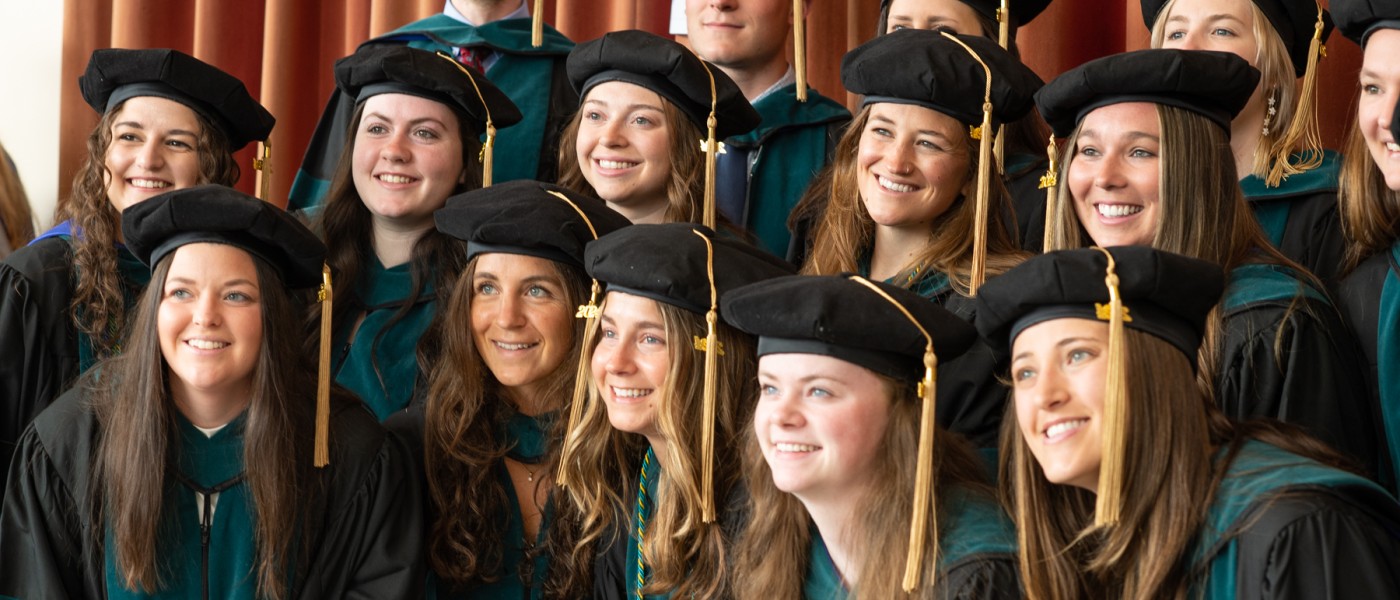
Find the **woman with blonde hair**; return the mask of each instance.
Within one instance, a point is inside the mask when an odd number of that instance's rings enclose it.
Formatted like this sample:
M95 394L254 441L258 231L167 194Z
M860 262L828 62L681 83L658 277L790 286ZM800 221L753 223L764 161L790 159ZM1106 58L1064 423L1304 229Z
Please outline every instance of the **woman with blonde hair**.
M367 45L335 63L335 79L340 91L355 99L355 113L323 208L314 223L328 246L328 262L335 275L334 297L335 325L332 371L337 382L356 393L381 421L408 406L421 393L428 369L438 360L437 337L425 334L465 263L463 244L433 228L433 214L451 195L482 187L484 170L491 162L477 136L517 123L522 116L508 98L480 74L448 56L397 45Z
M405 436L423 462L430 509L427 530L430 594L437 598L580 598L590 593L595 551L574 551L579 512L553 483L567 419L559 417L574 386L584 321L574 319L577 307L588 301L590 282L582 266L585 245L630 223L598 200L535 181L518 180L454 196L433 216L438 230L466 243L468 261L433 327L460 335L443 335L441 358L430 371L426 401L388 419L385 426Z
M72 196L57 209L58 225L0 262L0 356L0 397L5 398L6 411L0 421L0 464L6 464L24 427L99 359L120 353L119 339L127 327L129 308L150 279L150 271L122 245L121 211L161 193L205 183L232 186L238 181L240 170L232 154L255 140L265 140L276 123L272 115L252 97L239 79L184 53L167 49L102 49L94 51L78 83L84 99L102 118L88 137L86 160L74 180Z
M205 185L170 192L134 205L122 213L123 238L135 258L152 267L152 280L133 308L122 354L101 362L38 418L22 437L0 516L0 596L20 598L224 598L232 599L413 598L422 588L421 506L417 482L408 475L406 452L353 397L322 386L301 323L322 282L325 249L313 233L283 209L224 186Z
M736 551L736 597L774 599L895 598L900 597L953 599L1020 598L1013 530L988 484L985 466L965 440L933 423L937 368L970 347L977 336L970 324L909 290L848 274L836 276L791 276L753 284L728 294L722 306L727 322L757 336L759 392L752 424L744 442L744 469L752 516Z
M843 82L850 92L865 95L865 102L839 144L833 163L829 201L815 231L813 248L801 272L822 275L851 272L911 290L968 319L971 297L980 283L1025 259L1001 222L1007 206L1006 192L991 163L991 136L981 134L1027 113L1040 78L990 39L938 31L907 30L881 36L849 52L843 60ZM995 368L985 348L974 348L959 361L940 388L940 423L985 447L993 447L1004 396L994 377Z
M1017 527L1021 574L1027 597L1036 600L1099 598L1307 599L1390 598L1400 595L1400 506L1380 485L1336 467L1343 459L1311 437L1281 423L1237 423L1223 416L1195 383L1196 355L1226 280L1217 264L1144 247L1125 246L1057 251L1036 257L989 283L978 297L977 327L986 341L1012 357L1010 376L1014 405L1003 430L1000 486Z
M626 227L591 243L584 253L588 274L608 289L600 307L585 306L582 315L597 314L584 338L581 370L587 365L589 376L575 393L557 484L566 488L583 520L578 545L601 544L614 549L600 565L595 586L608 597L732 598L732 540L742 526L739 444L757 390L753 338L717 320L720 302L731 290L750 283L793 273L789 265L750 245L720 236L701 225L677 223Z
M580 97L578 111L560 136L559 185L574 191L599 198L634 223L662 223L677 222L708 223L705 203L706 139L722 140L756 128L761 118L737 86L722 70L704 61L677 42L639 30L613 32L575 47L567 62L568 77ZM715 123L711 132L708 123L712 117Z
M1400 49L1400 3L1334 0L1333 7L1343 34L1363 47L1363 60L1359 74L1360 92L1357 103L1357 118L1350 126L1341 183L1340 206L1347 240L1346 275L1337 291L1338 303L1368 362L1372 395L1380 407L1392 468L1400 469L1400 360L1399 313L1395 299L1400 298L1400 162L1396 158L1396 143L1400 138L1400 118L1396 118L1396 108L1400 103L1400 73L1393 58Z
M1285 256L1309 270L1331 288L1341 275L1344 245L1337 209L1338 176L1342 157L1322 148L1317 115L1317 92L1320 64L1333 23L1321 0L1142 0L1142 15L1151 32L1151 47L1229 52L1240 56L1260 72L1260 83L1230 125L1230 143L1240 187L1267 240Z
M1386 480L1376 410L1367 393L1356 345L1317 279L1270 245L1241 196L1229 157L1228 127L1251 95L1259 74L1247 62L1230 53L1157 49L1125 53L1091 61L1052 80L1037 96L1037 104L1057 134L1068 138L1059 175L1058 199L1049 223L1050 249L1070 249L1090 246L1142 245L1212 262L1227 272L1227 290L1207 321L1208 331L1200 351L1198 381L1226 415L1238 419L1270 416L1302 427L1365 466L1368 475Z

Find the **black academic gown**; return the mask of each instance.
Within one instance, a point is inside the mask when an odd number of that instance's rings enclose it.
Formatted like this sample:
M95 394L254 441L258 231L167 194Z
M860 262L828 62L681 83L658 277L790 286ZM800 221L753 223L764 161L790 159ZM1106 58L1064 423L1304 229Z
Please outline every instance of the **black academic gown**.
M1336 293L1337 303L1350 330L1355 335L1366 361L1372 398L1382 413L1391 474L1400 464L1400 343L1400 278L1400 243L1365 260L1340 283ZM1400 474L1396 474L1390 483L1392 491ZM1380 368L1383 363L1387 365L1385 371Z
M299 565L292 576L293 598L420 598L424 576L420 490L406 466L405 449L385 432L357 400L336 398L330 421L330 466L312 473L316 480L305 483L311 542L297 552ZM99 424L81 391L75 389L62 396L26 430L10 472L0 524L0 595L26 599L105 599L105 539L87 503L91 493L93 462L101 433ZM299 439L310 445L314 433L308 429Z
M1355 460L1376 478L1385 451L1378 412L1366 387L1363 358L1340 316L1321 291L1301 283L1287 268L1250 264L1231 272L1222 305L1225 329L1215 381L1216 403L1227 416L1240 420L1256 417L1277 419L1297 425Z

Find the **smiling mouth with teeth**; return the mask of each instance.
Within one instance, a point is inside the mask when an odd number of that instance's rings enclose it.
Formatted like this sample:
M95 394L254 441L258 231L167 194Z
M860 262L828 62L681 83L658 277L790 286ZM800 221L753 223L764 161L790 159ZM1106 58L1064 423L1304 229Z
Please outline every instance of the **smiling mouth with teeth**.
M171 187L170 183L165 181L146 179L128 179L127 181L134 187L148 189L162 189Z
M1400 152L1400 144L1393 142L1386 142L1384 145L1386 150L1392 152Z
M1076 419L1069 421L1065 421L1052 425L1045 430L1044 437L1049 438L1053 438L1070 431L1075 430L1087 424L1089 419Z
M387 183L404 184L413 182L415 179L407 176L388 174L382 174L377 177L380 180Z
M606 169L624 169L637 166L640 163L632 162L628 162L605 160L599 159L597 162L600 167Z
M228 342L219 342L207 340L192 339L185 342L190 346L198 349L209 350L220 349L228 346Z
M615 397L622 398L638 398L647 396L653 391L651 389L623 388L613 387L611 389Z
M1145 209L1141 206L1122 204L1097 204L1095 206L1101 216L1111 218L1128 216L1136 214Z
M896 183L882 176L877 176L877 181L882 188L888 191L899 193L905 193L912 192L918 189L916 186L905 184Z
M804 444L780 442L774 444L775 450L782 453L798 453L813 452L819 450L819 446Z
M522 350L534 347L537 343L510 343L495 341L494 344L498 347L505 350Z

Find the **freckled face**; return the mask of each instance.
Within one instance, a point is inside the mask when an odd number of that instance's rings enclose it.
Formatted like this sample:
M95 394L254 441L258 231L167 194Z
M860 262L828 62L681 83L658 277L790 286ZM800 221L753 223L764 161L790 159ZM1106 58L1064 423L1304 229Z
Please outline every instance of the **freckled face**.
M970 189L969 166L970 160L966 129L960 122L939 112L919 106L891 103L878 103L871 106L869 118L861 135L857 155L857 180L863 204L876 225L897 228L927 228L948 210L956 200Z

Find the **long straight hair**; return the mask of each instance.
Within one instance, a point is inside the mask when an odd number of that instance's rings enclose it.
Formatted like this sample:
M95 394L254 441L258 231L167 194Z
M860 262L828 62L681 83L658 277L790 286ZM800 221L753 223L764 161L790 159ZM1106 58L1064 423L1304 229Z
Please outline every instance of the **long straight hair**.
M72 197L57 208L55 215L57 221L70 220L77 233L73 237L73 270L76 275L70 311L78 331L88 335L99 358L113 354L119 337L125 329L127 318L122 279L118 267L116 242L120 233L120 215L107 196L107 181L115 176L106 169L106 157L111 143L113 124L126 101L106 111L87 139L87 157L74 181ZM198 184L210 183L231 186L238 182L240 171L230 149L227 137L222 130L196 111L192 111L201 130L195 139L198 158Z
M29 205L28 198L18 172L5 151L3 145L0 145L0 222L5 226L0 232L5 238L11 250L22 247L34 238L35 232L34 218Z
M327 247L326 261L334 273L333 300L333 322L342 327L358 321L357 316L367 308L357 301L357 284L365 274L373 252L373 217L361 198L353 180L354 141L363 115L364 103L360 103L356 108L346 134L348 141L343 147L324 207L315 224ZM424 298L429 284L433 286L431 299L441 305L446 301L456 277L465 265L465 243L432 228L415 242L410 255L411 288L408 295L371 342L372 349L377 347L380 339L411 312L415 305ZM466 116L453 109L458 121L457 135L461 141L464 180L453 189L453 194L481 188L482 176L477 158L481 145ZM420 341L419 357L420 371L427 373L426 365L435 363L438 338L433 337L425 349ZM396 382L385 382L375 358L372 367L384 390ZM307 316L313 323L320 318L320 308L314 308Z
M439 329L462 334L442 336L442 353L431 372L425 411L424 451L428 489L434 515L428 542L430 566L442 579L458 587L499 581L503 573L503 543L513 507L507 490L497 476L509 449L497 431L514 410L501 394L500 384L485 364L471 336L471 303L476 289L474 279L477 260L473 258L456 284L444 309L438 313ZM544 545L530 553L546 552L551 566L546 580L545 597L563 599L586 595L591 582L594 552L572 552L578 526L578 513L563 491L553 488L550 493L554 511ZM576 320L570 340L555 340L573 348L546 380L542 396L554 400L554 410L565 407L574 382L583 322ZM587 295L588 281L579 270L552 262L565 296L560 300L571 312ZM567 416L554 419L544 459L540 464L538 486L552 486L551 475L557 470L560 444L568 424ZM527 585L531 580L530 561L523 561L521 575ZM522 504L534 501L534 496L518 498Z
M702 417L704 354L694 349L691 340L706 337L705 316L658 301L666 336L669 366L655 411L658 429L667 440L666 468L658 476L643 554L651 576L644 591L648 594L670 593L675 597L717 598L727 596L730 585L729 537L724 530L725 521L732 521L734 507L725 507L740 481L740 440L752 416L752 398L757 397L757 369L754 338L722 323L716 324L717 337L724 352L719 363L716 391L714 463L717 523L702 523L699 443ZM634 498L624 498L620 490L635 492L640 452L646 439L612 429L597 383L592 381L584 413L570 441L578 469L567 491L584 516L580 544L597 540L608 541L614 532L627 530ZM587 349L590 358L597 345ZM606 312L607 298L600 309Z
M873 480L879 483L849 492L860 495L861 514L855 515L852 556L858 557L859 583L850 590L852 600L899 598L942 598L945 591L940 585L943 574L938 568L940 539L936 517L928 519L925 539L930 546L924 553L920 588L908 595L903 591L904 557L908 550L913 507L920 415L920 407L911 384L880 375L882 400L890 404L890 420L879 446ZM762 516L749 521L735 550L735 597L772 600L801 600L809 561L813 523L802 503L793 495L777 489L772 480L772 472L759 447L753 426L746 429L743 459L746 486L750 494L748 513ZM950 434L940 427L935 436L933 480L941 492L955 487L993 500L993 492L984 475L985 468L963 437ZM947 494L938 494L940 509L946 504Z
M1400 235L1400 192L1389 188L1382 173L1372 157L1356 121L1352 120L1349 128L1340 179L1339 202L1342 229L1347 239L1344 271L1349 272L1367 258L1379 252L1386 251Z
M89 371L83 380L102 430L95 461L96 476L90 501L97 517L94 523L110 523L118 579L126 588L151 593L162 589L162 557L169 557L174 549L161 547L161 532L171 525L167 488L177 485L170 475L178 463L177 413L167 385L168 372L162 354L156 322L174 252L156 264L152 280L133 311L133 326L125 339L126 352ZM251 501L258 595L279 600L287 596L288 575L294 571L295 534L305 521L308 497L320 493L309 472L314 403L305 401L315 395L314 367L302 349L300 318L305 302L288 292L276 271L254 256L260 292L263 335L253 373L253 387L243 435L243 466Z
M858 155L860 141L870 116L871 109L868 105L860 111L837 145L836 156L831 166L830 191L825 211L816 227L811 253L801 270L803 274L824 275L858 271L858 259L872 250L876 226L865 207L858 188ZM970 287L976 205L973 198L961 196L931 224L928 244L905 269L930 269L947 274L955 290L966 296ZM987 272L989 276L999 274L1019 264L1026 256L1009 236L1002 217L1009 202L1007 193L1000 177L992 177L987 216ZM966 136L963 146L970 157L965 181L975 182L978 166L978 158L973 140Z

